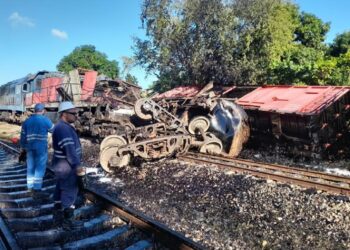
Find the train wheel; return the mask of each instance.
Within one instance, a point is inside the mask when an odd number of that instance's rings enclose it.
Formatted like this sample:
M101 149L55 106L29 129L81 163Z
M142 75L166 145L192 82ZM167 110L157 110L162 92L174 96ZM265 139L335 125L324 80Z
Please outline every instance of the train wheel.
M200 148L200 153L216 154L220 154L222 152L223 148L223 146L221 140L211 133L206 133L206 139L204 143Z
M130 160L130 154L127 154L120 157L117 154L119 147L111 146L113 147L108 147L103 150L100 154L100 164L101 166L105 171L110 173L113 172L113 168L126 166L129 164Z
M100 145L100 152L102 152L105 148L110 147L120 147L118 146L127 144L126 140L122 137L117 135L110 135L103 139L103 140Z
M131 123L130 122L126 122L124 123L123 124L124 128L125 126L126 131L131 132L134 130L135 130L135 126Z
M151 120L152 118L152 114L148 113L147 112L143 107L145 104L145 100L147 99L141 99L137 100L134 106L134 110L136 115L140 118L144 120Z
M202 147L201 145L200 152L202 153L215 154L219 154L223 151L222 150L223 147L221 142L210 142L206 144L205 143Z
M201 129L204 133L205 132L209 129L210 124L209 119L204 116L198 116L196 117L190 121L188 128L189 132L194 135L194 134L198 134Z

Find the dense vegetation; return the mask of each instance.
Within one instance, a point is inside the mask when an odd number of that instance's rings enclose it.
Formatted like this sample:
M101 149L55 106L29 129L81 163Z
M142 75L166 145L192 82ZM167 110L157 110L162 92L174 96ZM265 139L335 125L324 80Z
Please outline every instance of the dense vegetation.
M222 84L296 84L319 85L350 85L350 32L346 32L337 36L331 45L325 44L325 37L330 28L330 23L326 23L314 15L300 11L297 5L287 0L144 0L142 8L142 22L147 34L146 39L136 38L134 47L135 51L135 62L143 67L150 73L154 73L159 77L153 86L154 91L162 91L179 85L198 84L202 85L212 81Z
M119 68L118 63L114 60L110 61L107 59L107 55L96 50L94 45L84 45L74 49L69 55L63 57L57 66L58 70L66 73L75 68L80 68L98 71L100 73L112 78L115 78L119 76Z

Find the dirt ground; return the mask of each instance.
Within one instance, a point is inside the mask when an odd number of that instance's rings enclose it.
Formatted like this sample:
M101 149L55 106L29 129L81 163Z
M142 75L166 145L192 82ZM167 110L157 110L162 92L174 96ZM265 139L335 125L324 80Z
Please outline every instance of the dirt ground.
M21 127L18 125L9 124L5 122L0 122L0 139L9 140L10 140L13 138L20 138Z

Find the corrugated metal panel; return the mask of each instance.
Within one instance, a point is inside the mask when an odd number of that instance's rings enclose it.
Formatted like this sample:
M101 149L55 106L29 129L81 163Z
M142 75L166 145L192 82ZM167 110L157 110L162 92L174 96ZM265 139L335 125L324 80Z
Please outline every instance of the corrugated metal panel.
M32 104L40 103L41 102L40 99L40 93L33 93L32 98Z
M46 81L47 81L48 89L48 101L50 102L54 102L58 101L58 94L56 90L56 88L60 86L62 84L63 80L62 78L56 77L49 77L51 78L44 79L43 82Z
M81 93L81 83L79 73L77 69L76 69L69 72L70 83L65 85L67 87L65 90L72 95L73 99L73 101L80 101ZM70 92L67 88L69 88L71 90Z
M19 106L22 105L23 105L22 100L22 93L21 95L22 88L22 84L18 84L20 85L16 85L15 90L15 105Z
M42 82L40 94L40 101L41 103L45 103L48 102L49 90L50 78L46 78L42 80Z
M27 93L25 96L25 105L27 106L31 106L32 105L32 101L33 95L32 93Z
M265 86L257 89L239 99L237 103L247 109L253 109L262 111L282 113L311 114L318 113L326 108L348 92L350 91L350 87L322 86Z
M58 77L50 77L42 80L42 86L40 94L40 102L44 103L51 102L56 102L58 99L56 88L62 83L63 79Z
M85 100L93 96L93 93L95 88L97 76L97 72L95 71L89 71L85 73L85 75L82 87L82 91L81 100Z

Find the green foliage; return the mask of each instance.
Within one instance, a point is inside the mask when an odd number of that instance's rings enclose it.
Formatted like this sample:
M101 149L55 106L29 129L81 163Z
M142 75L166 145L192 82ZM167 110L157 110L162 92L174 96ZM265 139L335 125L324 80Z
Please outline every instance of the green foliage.
M290 51L285 55L289 56L279 63L274 65L270 74L276 77L271 79L271 83L290 84L319 85L350 85L350 51L345 54L343 54L339 57L325 57L323 52L310 48L300 46Z
M349 51L350 45L350 31L337 35L330 47L329 51L331 55L337 57L341 55L342 54L344 54Z
M84 45L74 49L69 55L63 57L57 66L57 70L64 72L68 72L73 69L80 68L93 70L97 71L101 74L104 74L109 77L113 78L117 78L119 75L119 69L118 64L115 60L109 61L104 53L97 51L93 45Z
M161 92L180 85L204 85L211 81L221 84L236 85L245 84L309 84L322 85L326 84L343 85L349 83L348 49L350 45L350 32L339 35L330 48L331 57L327 53L325 37L330 28L330 24L324 22L313 14L300 12L298 6L287 0L153 0L143 0L141 19L147 35L146 39L135 38L133 63L143 66L147 72L157 74L158 80L152 84L152 90Z
M129 73L128 73L125 78L125 80L126 82L138 85L138 81L137 78Z
M330 28L330 23L325 23L314 15L309 13L302 12L300 15L300 23L295 32L296 38L295 40L299 42L303 45L307 47L309 47L317 49L324 49L325 47L324 43L325 39L325 37Z
M204 85L210 81L226 84L255 84L265 82L267 70L271 60L277 59L284 51L291 47L293 40L293 35L296 25L296 16L297 10L295 6L280 0L239 0L233 1L207 0L178 1L174 0L144 0L142 20L146 28L148 40L135 39L135 58L137 63L145 67L147 71L157 73L159 80L152 86L156 91L165 90L174 86L194 84Z
M295 30L295 42L293 47L288 49L280 58L280 60L273 61L268 72L269 78L268 83L275 84L293 84L316 85L340 85L344 84L344 70L339 68L338 58L327 57L326 54L327 47L324 42L326 34L329 31L330 25L329 23L323 23L322 20L311 14L302 12L298 16L299 21L296 29Z
M338 61L336 67L340 70L340 74L341 76L340 81L337 82L336 85L345 85L350 86L350 51L349 51L344 54L341 55L338 59Z
M269 83L288 84L315 84L313 77L313 73L314 73L317 67L317 62L323 58L323 52L315 49L306 47L302 45L297 45L286 52L282 57L280 62L276 62L271 66L270 71L271 78L269 79Z

